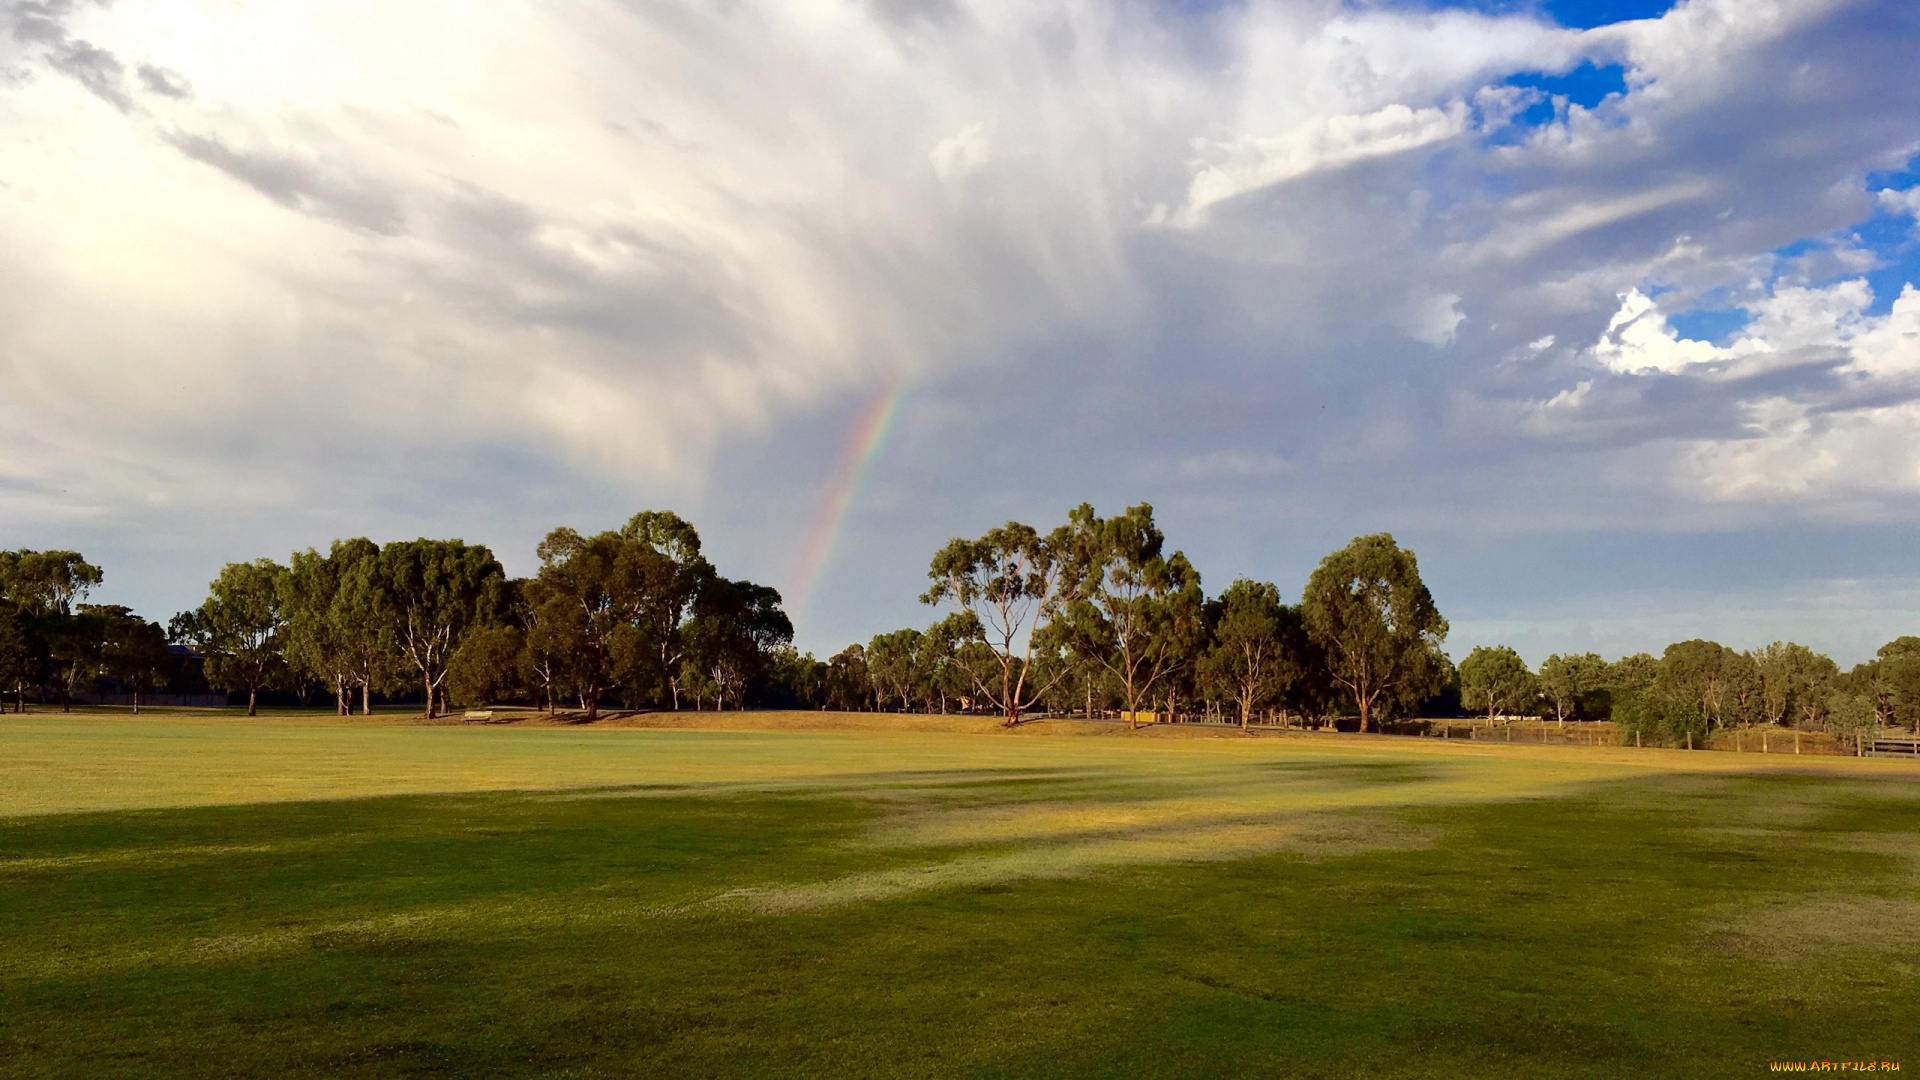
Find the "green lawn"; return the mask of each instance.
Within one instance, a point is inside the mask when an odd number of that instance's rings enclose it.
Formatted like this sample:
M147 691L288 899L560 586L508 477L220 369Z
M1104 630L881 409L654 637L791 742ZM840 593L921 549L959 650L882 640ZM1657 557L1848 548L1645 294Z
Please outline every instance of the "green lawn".
M1920 982L1920 775L1881 763L1737 761L1735 755L1483 749L1377 738L1186 740L887 732L565 730L41 717L0 719L0 1076L24 1077L1185 1076L1709 1077L1762 1075L1770 1060L1902 1060L1919 1069L1914 1015ZM1754 765L1825 765L1827 773L1743 771Z

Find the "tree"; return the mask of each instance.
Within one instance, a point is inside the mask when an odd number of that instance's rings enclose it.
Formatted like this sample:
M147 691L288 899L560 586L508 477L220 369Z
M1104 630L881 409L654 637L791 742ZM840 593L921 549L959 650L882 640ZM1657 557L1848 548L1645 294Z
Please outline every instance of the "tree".
M560 634L543 614L541 606L545 593L535 580L513 579L508 584L510 618L522 629L522 650L518 661L520 678L530 688L537 688L549 715L556 711L558 698L565 689L562 679Z
M1359 712L1361 731L1367 731L1383 695L1422 698L1439 689L1445 660L1439 649L1448 629L1419 575L1415 553L1399 548L1390 534L1363 536L1323 559L1309 579L1301 605L1309 633L1326 655L1330 674L1351 696Z
M1782 724L1790 720L1811 728L1823 727L1831 684L1838 675L1837 665L1829 658L1799 644L1777 641L1752 654L1760 688L1760 712L1767 723Z
M1837 737L1854 743L1857 752L1862 741L1874 735L1879 719L1874 703L1870 698L1861 694L1835 689L1830 691L1825 708L1825 728Z
M649 654L640 624L659 589L659 582L673 575L672 561L648 545L610 531L586 538L568 527L551 531L537 548L542 564L534 583L542 631L589 719L597 719L602 696L633 673Z
M1616 699L1612 715L1623 742L1671 746L1686 745L1704 748L1704 738L1708 729L1708 718L1702 713L1698 699L1677 695L1657 683L1640 690L1625 694Z
M1029 685L1028 677L1035 635L1049 626L1069 597L1068 552L1070 538L1065 526L1042 538L1032 527L1011 521L976 540L953 539L934 556L928 573L934 584L920 599L930 605L949 603L958 609L941 624L937 632L956 644L952 662L965 672L973 688L1013 726L1023 711L1044 696L1066 672L1053 673L1051 680ZM984 651L965 648L968 643L982 644Z
M208 676L214 684L230 690L245 689L249 694L248 716L257 716L257 691L271 681L284 661L280 579L287 571L268 558L248 563L229 563L210 586L210 595L198 611L197 625L206 649Z
M103 573L99 568L87 562L80 553L69 551L37 551L23 549L15 551L0 551L0 598L12 603L31 617L69 616L75 603L85 598L91 589L103 581Z
M873 700L871 680L863 646L856 643L850 645L829 659L825 676L825 691L827 704L838 711L853 711L867 708Z
M1563 723L1568 716L1583 712L1590 697L1606 685L1608 664L1597 654L1590 653L1569 655L1552 654L1544 661L1538 675L1540 694L1553 706L1557 720Z
M869 672L876 694L898 699L902 713L910 710L912 700L921 690L926 680L924 675L926 636L913 627L875 636L866 648L866 658Z
M1137 715L1152 694L1199 650L1203 598L1199 576L1182 552L1163 555L1164 535L1153 520L1152 506L1142 503L1111 519L1099 518L1090 504L1083 504L1069 514L1070 531L1066 552L1070 596L1062 612L1061 625L1072 648L1104 669L1117 683L1132 725L1137 727Z
M1735 659L1738 654L1718 643L1701 639L1693 639L1668 645L1661 658L1658 685L1666 694L1692 703L1710 731L1713 726L1724 723L1733 702L1731 692L1740 673Z
M773 695L780 703L799 708L822 709L826 707L826 683L829 667L826 663L819 661L809 652L803 654L789 644L775 649L769 661L769 671L773 684Z
M1726 681L1724 722L1750 727L1765 720L1766 711L1764 682L1760 675L1758 661L1753 653L1727 649L1722 657L1724 677Z
M428 718L438 715L439 696L452 650L473 627L502 623L508 598L504 571L486 546L465 544L463 540L420 540L390 543L377 553L369 577L371 598L387 618L387 632L399 653L418 675Z
M972 682L959 658L959 650L969 644L985 648L976 642L957 641L950 632L946 620L937 623L925 632L921 649L926 683L924 694L929 701L938 697L942 715L949 712L949 700L967 697L972 691ZM975 664L983 668L988 665Z
M744 708L748 687L764 675L776 650L791 643L794 628L781 606L782 598L778 590L746 581L735 581L714 577L704 584L694 606L694 615L686 627L687 656L682 669L698 673L724 708L726 698L733 697L736 707Z
M1916 734L1920 734L1920 637L1904 636L1882 646L1876 653L1877 668L1876 675L1881 697L1886 701L1885 715L1889 722L1903 724Z
M36 683L44 664L39 641L30 631L27 615L12 603L0 598L0 693L10 689L15 695L14 712L19 713L25 710L25 689L30 684ZM0 697L0 711L4 711L4 699Z
M378 546L366 538L334 541L325 556L312 549L294 554L282 582L282 609L287 620L286 655L293 668L325 683L334 693L337 714L344 716L352 712L352 689L361 688L363 711L369 711L372 684L383 680L392 668L392 648L384 632L387 624L374 583Z
M1480 646L1474 648L1458 667L1462 701L1478 710L1483 710L1491 723L1499 716L1524 709L1533 703L1539 695L1538 682L1516 651L1506 646Z
M1608 666L1605 686L1617 695L1628 695L1645 691L1657 682L1660 674L1660 661L1647 653L1643 652L1623 657Z
M1212 644L1202 662L1203 678L1237 705L1241 728L1247 731L1253 713L1281 696L1302 675L1299 639L1305 635L1298 612L1282 604L1277 586L1240 577L1209 607L1214 609Z
M483 706L499 700L515 692L519 685L519 662L525 647L524 636L518 628L511 626L487 626L471 630L449 660L447 682L450 699L469 705Z
M50 674L59 688L63 707L70 709L72 692L83 681L99 674L104 631L96 616L74 616L74 605L103 580L103 572L75 551L0 550L0 602L13 610L13 631L21 637L17 646L21 657L13 666L17 709L23 708L26 685Z
M694 527L670 511L645 511L635 514L621 530L622 539L645 545L666 560L653 566L658 575L651 581L649 599L640 621L653 654L663 700L670 700L674 709L679 708L677 679L685 649L684 631L693 614L693 606L702 588L718 575L701 554L701 541Z
M97 616L102 621L102 670L107 676L126 685L131 693L133 715L139 715L143 696L164 682L172 663L164 628L137 616L127 608L116 605L95 607L83 605L83 612Z

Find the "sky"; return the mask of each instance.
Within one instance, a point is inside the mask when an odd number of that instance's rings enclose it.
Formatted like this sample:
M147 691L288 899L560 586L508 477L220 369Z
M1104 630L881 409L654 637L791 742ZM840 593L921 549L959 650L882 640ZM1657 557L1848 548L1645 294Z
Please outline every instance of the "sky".
M531 574L546 530L615 528L638 509L672 509L695 523L720 570L782 589L802 647L821 653L935 616L917 601L934 550L1012 518L1048 529L1084 500L1109 513L1144 500L1216 592L1241 575L1297 593L1318 560L1356 535L1386 530L1417 553L1458 657L1475 644L1619 655L1701 635L1739 647L1796 639L1851 663L1920 626L1920 22L1910 0L732 0L409 2L0 0L0 547L79 548L107 572L96 597L160 619L197 604L221 565L354 537L456 536L492 547L512 574Z

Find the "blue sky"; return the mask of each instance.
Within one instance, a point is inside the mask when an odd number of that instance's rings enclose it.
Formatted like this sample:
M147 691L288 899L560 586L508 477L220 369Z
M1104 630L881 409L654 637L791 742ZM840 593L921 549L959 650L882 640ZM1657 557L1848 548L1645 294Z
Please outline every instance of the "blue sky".
M674 508L698 523L723 569L801 594L810 572L801 554L830 511L861 416L899 391L892 433L863 466L798 618L801 645L821 652L932 617L914 601L938 545L1012 518L1049 526L1084 499L1105 511L1148 500L1215 590L1245 574L1297 591L1319 557L1359 533L1388 530L1417 551L1461 653L1476 643L1619 654L1698 634L1744 647L1788 637L1853 660L1920 626L1920 350L1920 277L1920 8L1894 0L1688 0L1684 3L956 0L342 5L59 0L0 9L0 544L79 547L108 569L102 596L161 618L195 603L220 564L351 536L455 535L492 545L517 574L551 526L612 527L641 507Z

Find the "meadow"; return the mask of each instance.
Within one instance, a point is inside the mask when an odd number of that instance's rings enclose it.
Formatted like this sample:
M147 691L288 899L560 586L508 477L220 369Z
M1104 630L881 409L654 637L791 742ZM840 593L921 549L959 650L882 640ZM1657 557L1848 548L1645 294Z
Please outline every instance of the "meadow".
M1899 763L1320 735L1190 738L1045 724L1006 734L975 722L776 714L680 719L661 727L419 726L396 722L33 714L0 718L0 1076L37 1077L1046 1077L1091 1076L1732 1077L1767 1073L1770 1061L1911 1061L1920 966L1920 770Z

